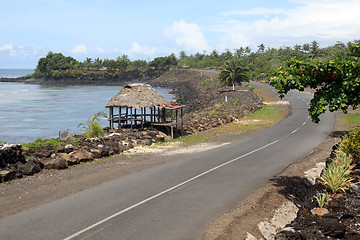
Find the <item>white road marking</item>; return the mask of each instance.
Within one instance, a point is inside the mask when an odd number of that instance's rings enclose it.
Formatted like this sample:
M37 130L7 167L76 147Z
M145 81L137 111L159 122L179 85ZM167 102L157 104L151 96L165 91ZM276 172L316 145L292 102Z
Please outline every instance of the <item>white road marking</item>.
M112 215L97 222L71 235L63 239L64 240L69 240L73 239L90 230L110 220L139 206L148 202L169 192L182 186L199 178L220 168L243 158L254 153L266 148L270 146L291 135L297 131L306 124L306 120L297 128L289 134L282 137L272 142L261 147L251 151L243 155L226 162L208 170L196 176L165 190L161 192L135 204Z

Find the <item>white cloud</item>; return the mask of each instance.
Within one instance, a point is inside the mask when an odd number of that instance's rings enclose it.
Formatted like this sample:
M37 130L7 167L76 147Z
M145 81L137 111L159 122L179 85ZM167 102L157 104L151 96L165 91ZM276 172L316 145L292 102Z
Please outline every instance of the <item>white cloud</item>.
M14 44L4 44L4 45L0 47L0 52L8 52L9 54L9 56L15 56L16 54L16 50L14 46Z
M72 53L77 54L75 53L86 54L87 52L87 47L83 44L81 44L76 46L72 49Z
M147 46L143 46L136 42L134 42L130 45L132 45L131 49L130 49L126 52L129 54L142 54L147 56L151 56L156 52L156 48Z
M249 45L250 44L250 40L243 34L239 32L230 32L222 35L219 42L219 50L232 49L237 49L242 46L243 47L245 47Z
M223 16L227 17L227 20L220 24L210 27L214 31L222 34L217 45L222 46L226 42L231 45L231 42L236 42L232 36L239 35L239 43L242 37L246 36L245 41L249 42L255 46L263 42L267 46L272 46L277 47L284 44L300 44L314 40L328 44L333 44L337 41L351 41L359 37L360 31L360 14L357 13L360 8L360 1L356 0L290 0L297 5L290 9L253 8L253 9L222 13ZM239 21L239 15L251 15L256 16L256 20L252 17L245 20ZM270 17L266 14L276 14Z
M175 21L172 26L165 29L164 34L167 37L174 40L178 46L183 47L187 51L197 51L199 52L205 50L211 50L198 24L192 23L187 23L183 20Z
M277 14L282 14L286 12L286 10L281 8L276 8L270 9L272 8L257 7L259 8L252 8L254 9L236 11L222 12L221 14L226 16L237 15L260 15Z

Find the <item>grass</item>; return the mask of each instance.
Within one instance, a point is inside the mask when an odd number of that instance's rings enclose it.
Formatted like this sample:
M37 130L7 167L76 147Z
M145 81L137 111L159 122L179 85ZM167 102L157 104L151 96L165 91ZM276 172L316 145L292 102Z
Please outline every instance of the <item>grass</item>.
M46 145L54 146L58 146L62 144L58 141L60 140L54 139L50 139L44 140L40 138L38 138L32 142L28 143L26 143L20 144L24 147L38 147Z
M342 116L342 120L346 128L346 129L350 129L355 127L359 125L360 123L360 113L349 113L347 114L343 114Z

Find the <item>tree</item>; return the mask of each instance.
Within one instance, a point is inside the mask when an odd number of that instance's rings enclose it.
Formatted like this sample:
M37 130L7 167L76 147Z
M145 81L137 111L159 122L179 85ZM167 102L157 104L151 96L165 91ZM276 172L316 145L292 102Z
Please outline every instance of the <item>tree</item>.
M184 51L182 51L179 53L180 59L183 59L187 57L186 52Z
M241 58L243 54L245 51L243 47L239 47L241 48L235 50L235 57L237 58Z
M211 54L210 53L210 58L213 59L217 59L219 56L218 52L216 51L218 50L213 50Z
M173 66L177 66L177 60L175 56L175 54L171 54L170 56L166 57L158 57L154 59L154 60L149 63L149 66L154 68L157 69L165 69L169 68Z
M60 53L54 53L50 51L45 58L40 58L38 62L38 64L36 68L36 71L41 73L43 74L50 75L51 71L60 70L65 70L72 69L78 64L77 60L71 57L66 57Z
M132 61L130 65L131 65L132 69L137 70L142 69L140 70L144 70L146 69L148 64L147 63L145 60L134 60L136 61Z
M301 45L296 44L295 46L294 44L294 50L297 52L301 51Z
M220 72L220 81L225 85L233 85L237 83L241 84L241 82L249 81L249 78L247 74L248 70L240 60L236 59L231 59L233 60L226 61Z
M231 49L226 49L226 51L225 52L221 54L222 59L224 60L228 60L232 58L233 56L230 50Z
M319 53L319 45L317 41L313 41L310 46L310 52L312 55L312 57L313 59L317 57Z
M263 53L264 53L265 49L265 45L264 44L260 44L258 47L258 52Z
M292 89L296 89L302 92L307 86L316 90L310 104L309 111L312 121L316 123L320 121L319 116L323 113L327 111L327 107L332 112L340 109L346 113L347 109L352 106L356 110L360 103L360 45L354 44L350 46L350 52L354 54L345 58L337 58L336 60L316 61L310 59L304 60L300 60L295 58L287 62L287 66L279 69L277 75L271 79L270 84L276 88L280 97L284 97L285 94Z
M306 53L310 51L310 44L307 43L302 45L304 46L302 47L303 49Z

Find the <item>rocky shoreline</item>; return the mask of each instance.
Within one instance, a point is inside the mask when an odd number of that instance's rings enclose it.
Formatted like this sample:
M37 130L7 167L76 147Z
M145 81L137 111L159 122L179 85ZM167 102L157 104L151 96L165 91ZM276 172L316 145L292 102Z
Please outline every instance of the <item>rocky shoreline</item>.
M27 84L50 85L57 86L57 85L61 86L65 85L69 86L70 85L107 85L122 86L128 83L139 82L146 82L157 77L161 76L166 70L148 70L144 72L134 70L125 72L120 76L116 78L110 77L106 77L106 73L104 76L100 75L89 76L85 78L81 76L73 78L63 78L59 79L49 78L39 78L27 77L9 78L5 78L1 77L0 82L19 82Z

